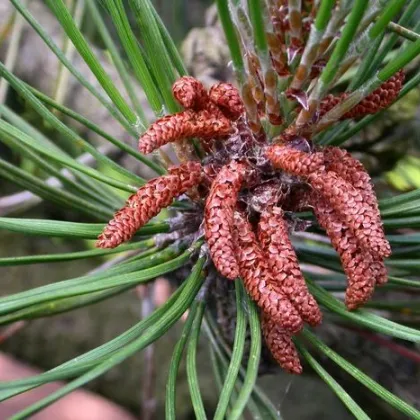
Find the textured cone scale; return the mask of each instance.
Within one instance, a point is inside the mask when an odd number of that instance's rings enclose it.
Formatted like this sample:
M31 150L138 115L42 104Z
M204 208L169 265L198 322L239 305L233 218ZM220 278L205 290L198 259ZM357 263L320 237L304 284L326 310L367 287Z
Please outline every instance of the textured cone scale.
M168 174L151 180L134 194L130 196L126 203L125 207L118 211L99 236L96 246L100 248L113 248L132 238L136 232L140 228L163 209L171 204L174 198L184 193L200 182L202 175L201 165L197 162L189 162L185 164L171 169Z
M315 192L312 195L312 202L316 217L319 223L326 231L330 239L333 246L339 254L343 267L348 279L348 287L346 291L345 303L348 309L355 309L369 300L374 291L375 281L381 274L375 270L372 256L360 247L356 238L335 212L320 195Z
M290 334L286 332L267 316L263 314L261 327L266 344L274 358L280 366L280 367L290 373L297 374L302 374L302 368L297 350L296 349L291 338Z
M202 177L202 168L201 163L195 161L191 161L186 163L179 166L173 166L168 169L168 173L171 175L175 175L179 179L182 192L179 194L177 196L186 192L193 187L197 185L201 181Z
M236 260L232 233L233 225L233 216L237 201L238 194L245 176L246 166L240 163L232 162L221 169L213 183L205 205L205 236L213 262L220 274L232 280L239 276L239 268Z
M378 219L380 219L379 210L377 200L370 177L360 161L352 157L350 153L345 150L335 147L329 147L324 149L324 154L326 161L326 166L327 170L335 172L347 182L353 185L353 187L359 190L364 197L365 201L371 208L376 210Z
M279 207L275 207L262 213L258 227L258 239L262 247L269 264L275 280L300 314L303 320L312 326L318 325L322 320L322 314L313 296L309 293L304 279L300 270L296 255L288 235L288 227L283 212Z
M379 259L387 257L391 254L389 243L384 236L382 225L378 222L375 211L364 202L364 198L360 191L355 188L332 171L318 171L308 175L308 181L312 187L320 193L343 220L358 240L361 246L367 251Z
M372 271L373 270L377 286L378 285L383 285L387 283L388 279L388 273L384 262L383 259L379 259L375 257L371 257L373 258L373 262L371 266Z
M369 114L374 114L390 106L396 99L402 87L405 77L405 73L401 70L366 97L358 104L348 112L343 115L340 119L359 118ZM328 95L321 103L319 113L320 118L341 102L345 100L349 95L348 93L344 93L338 96Z
M341 178L350 183L356 188L366 195L366 199L368 200L370 205L375 205L377 208L376 198L373 192L373 187L371 183L371 179L360 161L352 157L350 153L337 147L328 147L323 150L325 158L327 170L336 172ZM373 198L369 195L373 193Z
M268 317L282 328L290 333L295 333L302 329L303 323L302 319L297 311L283 292L274 280L266 258L258 244L252 228L245 215L236 210L234 221L235 242L237 247L237 257L240 274L244 282L245 288L250 296Z
M283 145L275 145L267 148L266 155L275 168L281 169L294 175L302 176L306 176L315 171L322 169L324 166L324 156L321 152L309 153L311 154Z
M184 76L175 82L172 89L173 94L175 98L183 107L187 109L200 110L205 108L208 104L209 97L202 83L196 79L192 77L188 76Z
M245 111L244 106L238 90L230 83L219 83L212 86L209 93L210 100L220 108L224 115L230 119L237 120Z
M221 115L216 115L208 110L204 110L197 112L190 110L166 116L154 122L143 135L139 139L138 147L140 152L146 154L150 153L155 150L168 143L187 138L197 137L205 139L210 139L214 137L220 137L228 135L232 130L231 122L226 118Z

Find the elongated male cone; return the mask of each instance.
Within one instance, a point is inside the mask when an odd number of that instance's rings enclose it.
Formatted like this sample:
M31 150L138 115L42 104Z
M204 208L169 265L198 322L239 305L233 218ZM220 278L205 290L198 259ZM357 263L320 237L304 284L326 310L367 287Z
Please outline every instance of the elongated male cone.
M348 284L345 301L348 309L355 309L369 300L374 292L375 280L381 276L380 271L375 268L373 257L370 253L361 248L356 238L350 230L324 198L318 193L314 191L311 196L311 200L316 217L319 223L325 230L330 239L333 246L339 254L343 268L348 279Z
M396 99L402 87L405 76L404 72L401 70L398 72L370 94L351 110L344 115L343 118L359 118L369 114L374 114L390 106Z
M357 119L370 114L374 114L390 106L397 98L402 88L405 77L405 73L401 70L385 82L340 118L341 120L353 118ZM350 95L347 93L342 93L341 95L335 96L331 94L326 96L320 104L319 116L320 118L341 102L345 100Z
M278 283L281 289L288 297L303 319L305 321L312 326L318 325L322 320L322 314L316 301L309 291L300 269L296 254L289 238L287 222L285 221L283 211L278 207L274 207L261 214L260 220L258 226L258 239L262 247L270 267L273 274L274 281Z
M286 295L281 289L279 285L275 282L266 257L259 246L251 225L243 213L235 211L235 241L237 248L237 258L239 267L239 271L247 291L250 296L268 317L282 328L290 333L295 333L301 330L303 326L303 322L301 317Z
M209 97L205 88L201 82L194 78L189 76L184 76L176 81L173 85L172 90L173 94L175 98L183 107L187 109L200 110L206 108L209 100Z
M96 246L100 248L115 248L123 242L130 240L139 229L152 218L156 216L162 209L170 205L174 198L184 193L200 182L202 175L202 171L201 164L197 162L189 162L180 166L170 169L168 174L151 180L132 195L128 199L125 206L116 213L111 221L107 225L99 236Z
M312 173L308 177L308 181L312 187L319 192L342 218L342 219L356 237L362 247L373 255L379 258L385 258L389 256L391 252L389 244L384 235L381 223L378 220L375 210L365 203L363 195L355 188L332 171L317 171Z
M349 178L349 182L342 178L339 173L325 170L326 156L329 158L328 165L333 165L332 153L338 154L338 151L331 150L325 154L321 152L309 153L292 148L287 145L275 145L269 147L266 152L267 158L272 162L273 166L295 175L305 177L310 185L322 195L345 221L362 246L378 260L388 257L391 253L389 244L385 237L373 190L365 174L355 162L350 160L348 155L339 154L337 158L346 157L349 166L346 170L336 163L335 169L343 173L344 178ZM368 190L359 187L363 175L363 184ZM353 181L357 185L357 189L352 185ZM354 165L351 171L350 165Z
M237 201L238 195L245 177L246 165L234 161L222 168L213 182L205 205L205 235L208 247L214 264L219 273L231 280L233 280L239 276L239 270L235 255L232 229L234 223L233 216Z
M175 114L166 116L154 122L139 139L138 148L141 153L148 154L166 144L183 139L196 137L206 139L226 136L232 132L232 127L231 122L221 114L214 115L214 113L207 110L203 110L196 112L192 110L189 110Z
M325 161L323 153L319 152L309 153L293 148L288 145L279 145L281 144L268 147L266 151L266 155L275 168L281 169L294 175L302 176L306 176L315 171L322 169L324 166Z
M364 203L370 207L372 216L376 222L377 226L382 230L384 240L388 245L390 251L390 246L388 241L386 240L376 195L369 175L361 162L356 159L347 151L336 147L326 147L324 151L327 169L336 173L343 179L357 189L363 197ZM381 279L376 281L381 284L387 281L386 278L386 270L382 260L377 260L378 268L382 273Z
M237 120L245 111L244 105L238 90L230 83L222 83L222 82L212 86L209 92L210 99L220 108L224 115L230 119Z
M282 329L279 325L272 321L268 316L263 314L262 317L262 331L266 344L272 355L279 365L285 370L290 373L297 374L302 374L302 368L297 350L294 345L290 334Z

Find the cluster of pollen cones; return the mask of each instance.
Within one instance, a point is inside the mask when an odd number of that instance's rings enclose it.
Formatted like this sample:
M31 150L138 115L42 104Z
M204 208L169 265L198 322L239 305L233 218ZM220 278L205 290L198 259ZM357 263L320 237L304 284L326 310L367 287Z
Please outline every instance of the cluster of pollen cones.
M300 331L305 323L315 327L323 320L320 308L308 289L289 236L291 213L312 209L320 226L325 230L338 254L348 280L345 302L350 311L369 301L376 285L386 283L387 277L384 260L392 252L385 237L376 198L370 178L361 163L344 150L333 147L316 149L309 139L298 136L272 139L256 137L247 122L247 116L238 90L230 83L218 83L207 92L201 83L190 77L183 77L173 85L173 95L185 110L176 114L167 116L154 122L139 140L139 151L149 153L168 143L188 138L199 138L207 154L204 163L191 161L169 169L167 174L150 181L129 198L125 207L118 211L98 238L97 247L112 248L131 239L140 228L176 198L194 187L199 196L196 200L198 206L203 203L204 232L210 255L219 275L231 280L241 279L248 293L260 309L263 333L267 345L278 364L288 372L299 373L303 370L291 337ZM365 99L366 114L372 111L371 103L376 101L381 107L388 95L375 93ZM380 89L387 90L386 84Z

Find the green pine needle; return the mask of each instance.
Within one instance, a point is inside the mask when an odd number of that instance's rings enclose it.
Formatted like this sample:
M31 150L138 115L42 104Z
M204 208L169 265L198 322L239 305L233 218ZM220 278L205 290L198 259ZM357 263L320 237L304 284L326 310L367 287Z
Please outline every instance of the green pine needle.
M337 364L343 369L371 391L383 399L389 404L406 415L411 419L420 419L420 412L387 390L343 358L332 350L313 334L312 334L306 328L302 334L305 339L306 339L319 351Z
M235 335L230 364L226 374L226 378L220 393L219 401L214 416L214 420L222 420L226 417L227 410L237 379L241 365L245 347L246 329L246 317L245 310L242 304L244 297L244 292L243 287L239 282L235 282L236 298L236 306L237 310Z
M198 373L197 372L196 358L197 348L205 307L205 302L201 299L198 303L197 308L193 322L190 336L188 341L186 363L188 384L192 403L195 415L197 419L207 419L199 385Z
M356 419L361 420L370 420L370 418L350 396L338 382L325 370L309 352L305 347L299 343L296 343L300 353L304 356L308 363L314 370L326 383L340 399L346 406L350 412Z

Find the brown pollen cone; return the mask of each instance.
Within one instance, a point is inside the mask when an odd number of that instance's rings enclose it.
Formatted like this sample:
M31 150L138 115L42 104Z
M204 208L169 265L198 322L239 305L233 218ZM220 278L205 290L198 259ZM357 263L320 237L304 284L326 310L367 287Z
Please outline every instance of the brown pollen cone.
M238 194L245 177L246 165L234 161L222 168L213 182L205 205L205 235L208 247L214 264L219 273L231 280L233 280L239 276L239 268L236 260L232 232L234 223L233 218L234 210L236 206Z
M371 266L371 268L374 273L376 284L380 286L386 284L388 280L388 274L387 269L383 260L384 259L377 259L379 258L371 257L373 258L373 262Z
M345 302L348 309L355 309L367 302L371 297L374 291L375 279L378 275L378 271L373 268L373 259L371 255L360 247L356 238L325 199L314 191L311 196L312 203L316 217L319 223L325 230L330 239L333 246L338 253L340 257L342 265L348 279L348 286L346 292Z
M186 137L191 137L195 128L194 124L195 114L192 110L188 110L176 114L164 116L153 123L139 139L138 148L141 153L148 154L166 144Z
M313 188L320 192L343 219L364 248L378 260L389 256L391 252L389 244L385 237L377 208L364 201L367 193L363 193L333 171L325 171L325 154L320 152L308 153L282 145L277 145L267 148L266 155L274 166L292 174L305 177Z
M262 332L267 346L274 358L280 366L283 369L289 373L298 374L302 374L302 368L297 350L296 349L289 333L285 332L279 325L272 321L268 316L263 314L261 321Z
M401 90L405 77L405 73L401 70L367 96L358 104L340 118L341 120L353 118L357 119L369 114L374 114L390 106L395 101ZM349 95L348 93L344 93L338 96L327 95L320 104L319 114L320 118L341 102L345 100Z
M395 100L401 90L405 76L404 72L401 70L398 72L370 94L351 110L344 115L342 119L349 118L358 118L370 114L374 114L390 106Z
M285 221L283 211L278 207L274 207L262 213L258 227L258 239L262 247L271 269L274 279L300 314L303 320L312 326L318 325L322 320L322 314L316 301L309 292L299 266L295 251L289 238L287 222Z
M243 103L238 90L230 83L221 83L216 84L212 86L209 92L210 100L219 107L224 115L230 119L235 120L239 118L245 111Z
M280 287L275 282L266 257L259 246L251 225L244 214L236 210L234 220L235 241L237 248L237 258L239 266L239 271L245 287L250 296L268 317L286 331L293 334L301 330L303 326L303 322L301 317Z
M305 176L324 167L324 156L321 152L308 153L283 145L275 145L267 148L266 153L267 158L269 159L275 168L281 169L294 175Z
M194 78L189 76L184 76L176 81L173 85L172 90L173 94L175 98L183 107L187 109L200 110L206 108L208 103L209 97L205 88L201 82Z
M137 231L152 218L156 216L162 209L170 205L174 198L182 194L200 182L202 175L201 165L197 162L189 162L180 166L170 169L168 174L151 180L143 186L134 194L129 197L125 206L116 213L111 221L107 225L99 236L96 245L99 248L114 248L122 243L131 239Z
M148 154L164 145L168 143L187 138L197 137L207 139L226 136L232 132L232 126L230 121L222 115L217 115L207 110L196 111L188 110L179 113L163 117L154 122L139 139L138 148L141 153Z
M391 254L389 244L384 235L381 223L378 223L376 212L365 203L363 195L355 188L332 171L317 171L310 174L307 178L310 185L322 195L342 219L357 238L361 246L367 251L379 259L387 257Z
M324 149L324 153L326 161L326 165L327 169L335 172L343 179L351 184L362 194L364 201L371 209L377 224L383 230L382 222L376 196L371 179L361 162L352 157L350 153L342 149L335 147L329 147ZM377 268L381 274L377 279L377 283L380 284L386 283L387 279L387 274L385 266L381 258L376 259ZM388 242L389 249L391 250L389 244Z

